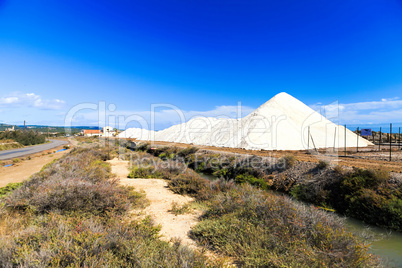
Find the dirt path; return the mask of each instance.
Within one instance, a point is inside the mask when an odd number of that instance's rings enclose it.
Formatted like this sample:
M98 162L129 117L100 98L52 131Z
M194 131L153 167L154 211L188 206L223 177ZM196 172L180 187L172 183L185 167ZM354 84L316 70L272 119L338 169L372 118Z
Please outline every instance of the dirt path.
M4 187L9 183L21 182L29 178L33 174L41 170L43 166L52 161L59 158L69 152L69 150L64 151L54 154L47 154L34 157L30 160L25 160L21 162L17 163L12 166L8 167L0 166L0 187Z
M150 201L150 205L141 213L145 213L145 215L150 215L156 223L161 225L161 231L162 239L169 242L171 239L178 238L186 245L194 249L199 249L194 241L187 236L193 225L198 224L198 218L202 212L198 211L194 211L190 213L176 216L169 211L172 207L172 203L175 202L180 205L193 201L193 198L176 194L171 191L167 188L167 181L160 179L128 179L128 161L119 160L116 158L107 162L111 164L112 172L119 178L122 185L133 186L138 191L144 191L148 200Z

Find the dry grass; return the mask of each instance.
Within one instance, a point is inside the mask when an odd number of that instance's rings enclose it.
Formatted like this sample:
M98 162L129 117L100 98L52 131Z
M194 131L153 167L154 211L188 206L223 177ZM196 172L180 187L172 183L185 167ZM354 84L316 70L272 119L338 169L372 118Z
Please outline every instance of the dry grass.
M183 204L181 205L176 202L172 202L172 209L171 207L170 212L177 216L178 215L186 214L191 212L192 211L192 207L190 203Z
M12 191L0 200L0 267L163 267L206 267L211 266L206 257L176 242L172 245L159 239L159 228L154 226L149 217L142 221L134 219L128 221L124 214L131 208L143 206L145 202L143 195L136 192L131 188L122 187L110 179L110 167L104 160L108 159L111 152L101 148L94 147L74 149L66 156L47 165L19 188Z

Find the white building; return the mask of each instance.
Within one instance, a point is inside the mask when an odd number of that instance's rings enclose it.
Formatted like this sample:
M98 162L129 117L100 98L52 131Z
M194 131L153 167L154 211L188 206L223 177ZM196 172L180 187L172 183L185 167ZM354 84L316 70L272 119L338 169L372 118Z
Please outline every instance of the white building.
M103 134L102 136L106 137L110 137L115 135L115 132L113 128L109 126L105 126L107 127L103 127Z

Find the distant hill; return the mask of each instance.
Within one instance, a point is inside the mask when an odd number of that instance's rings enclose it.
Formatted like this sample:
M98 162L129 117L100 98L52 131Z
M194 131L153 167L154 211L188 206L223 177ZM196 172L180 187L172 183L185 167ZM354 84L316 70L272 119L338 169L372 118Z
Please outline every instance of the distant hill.
M64 126L57 126L37 125L26 125L25 128L31 130L33 130L41 132L47 132L49 129L49 132L53 133L57 132L58 133L65 133L66 129ZM100 128L96 126L72 126L71 129L72 134L80 132L84 129L98 130ZM1 123L0 124L0 131L4 131L8 128L14 127L16 130L19 129L23 129L25 125L12 125Z

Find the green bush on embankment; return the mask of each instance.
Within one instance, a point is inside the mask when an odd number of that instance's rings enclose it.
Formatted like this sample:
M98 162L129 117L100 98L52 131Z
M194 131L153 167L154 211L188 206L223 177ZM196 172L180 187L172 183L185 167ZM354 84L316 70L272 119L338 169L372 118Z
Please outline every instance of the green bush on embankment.
M352 171L345 171L340 174L334 171L330 172L331 178L322 180L320 182L314 181L307 182L294 185L290 192L295 198L305 201L332 208L341 213L359 219L371 224L392 229L398 231L402 231L402 183L390 179L389 173L383 170L372 170L356 169Z

